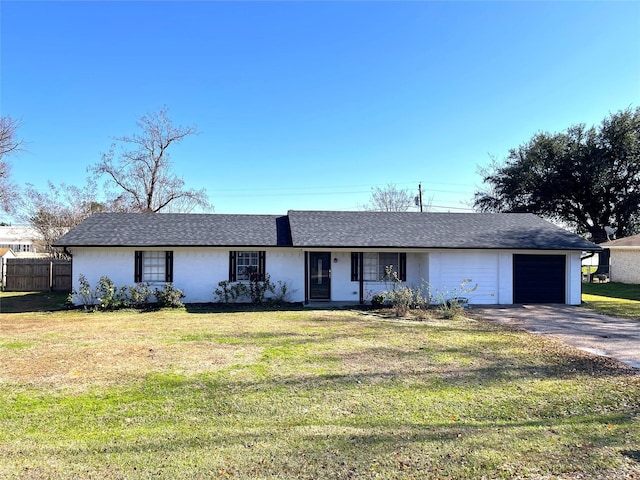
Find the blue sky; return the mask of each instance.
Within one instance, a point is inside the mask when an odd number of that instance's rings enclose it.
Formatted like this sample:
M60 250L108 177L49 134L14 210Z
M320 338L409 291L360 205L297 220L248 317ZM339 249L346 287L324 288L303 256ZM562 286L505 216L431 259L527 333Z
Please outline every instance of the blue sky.
M371 189L391 183L414 191L421 181L426 199L431 198L435 211L465 211L481 183L476 166L489 164L490 156L501 158L539 131L557 132L577 123L597 124L611 112L640 105L640 2L339 2L240 2L98 1L35 2L3 0L0 4L0 113L22 119L21 137L27 142L27 151L11 159L13 180L20 185L84 184L87 167L97 163L116 137L136 133L136 118L166 105L175 124L196 126L201 133L172 148L173 167L191 188L206 188L217 213L284 213L289 209L356 209L369 200Z

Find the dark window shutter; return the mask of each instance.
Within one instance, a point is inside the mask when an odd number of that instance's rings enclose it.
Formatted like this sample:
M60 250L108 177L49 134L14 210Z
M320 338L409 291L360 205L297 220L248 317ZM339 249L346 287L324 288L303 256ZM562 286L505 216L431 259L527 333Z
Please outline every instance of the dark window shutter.
M266 277L266 251L259 251L258 254L258 278L260 281L264 281Z
M170 283L173 282L173 252L171 251L166 251L165 254L165 281Z
M135 251L134 264L134 283L141 283L142 281L143 251Z
M400 253L399 256L399 276L401 281L405 281L407 280L406 267L406 253Z
M351 281L358 281L359 279L359 254L355 252L351 252Z
M229 254L229 281L231 282L235 282L236 280L236 252L234 251L230 251Z

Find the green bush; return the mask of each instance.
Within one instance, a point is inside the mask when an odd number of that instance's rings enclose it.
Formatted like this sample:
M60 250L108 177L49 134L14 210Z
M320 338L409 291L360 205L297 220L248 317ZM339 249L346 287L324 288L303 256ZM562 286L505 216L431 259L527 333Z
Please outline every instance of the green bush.
M68 303L73 304L76 299L80 300L85 309L93 310L97 307L107 310L113 310L123 308L140 308L149 305L149 300L152 295L156 296L158 307L178 308L184 306L181 300L185 296L182 290L176 288L171 284L165 284L163 288L152 291L147 283L139 283L132 286L124 286L117 288L112 280L105 276L101 277L96 288L92 289L84 274L79 274L79 289L72 291L68 298Z
M428 302L423 295L423 291L422 287L411 287L404 285L395 285L393 290L384 292L384 303L389 303L395 311L396 316L404 316L409 310L417 308L425 308L428 304Z
M101 308L108 310L113 310L125 307L129 304L126 287L124 287L117 289L112 280L111 280L106 276L102 276L99 281L95 291L98 303Z
M234 303L239 301L246 300L256 305L269 304L286 304L290 299L290 295L292 291L287 283L280 280L274 283L271 279L269 274L266 274L263 279L257 275L252 275L248 283L223 281L218 282L218 288L214 289L214 294L218 303Z
M265 303L266 295L269 291L273 293L274 286L271 282L269 273L265 274L263 281L258 275L251 275L249 285L249 294L251 302L255 304L260 305Z
M166 283L162 289L155 289L154 294L156 298L158 306L161 308L180 308L185 307L181 300L185 295L182 290L175 287L170 283Z
M404 316L411 309L427 307L429 296L425 297L423 294L423 287L409 287L399 278L398 273L394 271L392 266L386 266L383 280L387 283L391 283L391 289L378 294L383 296L382 304L389 304L395 311L396 316Z
M73 289L69 296L68 301L73 304L76 297L79 298L85 310L88 309L94 309L96 302L96 296L94 290L92 290L88 281L84 275L80 273L79 278L79 289L77 290Z
M375 308L381 308L384 306L385 302L385 292L381 293L378 293L373 295L371 299L372 306Z
M147 283L139 283L132 286L122 287L126 288L128 300L131 307L139 308L147 304L152 293Z
M219 303L235 303L244 298L249 298L249 291L247 285L241 282L236 282L222 281L218 283L218 288L214 291Z

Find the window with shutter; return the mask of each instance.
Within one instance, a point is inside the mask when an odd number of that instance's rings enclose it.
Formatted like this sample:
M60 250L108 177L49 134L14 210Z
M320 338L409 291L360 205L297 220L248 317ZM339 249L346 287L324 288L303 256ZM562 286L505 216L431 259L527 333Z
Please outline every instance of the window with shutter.
M173 251L136 251L134 258L134 283L150 283L173 282Z
M364 252L360 258L359 253L352 253L351 262L351 281L358 281L360 269L362 270L364 281L372 281L370 282L384 281L387 267L397 274L400 281L406 281L406 253L384 252ZM362 267L359 263L362 257Z
M229 265L229 281L249 281L253 279L264 280L266 271L266 251L231 251Z

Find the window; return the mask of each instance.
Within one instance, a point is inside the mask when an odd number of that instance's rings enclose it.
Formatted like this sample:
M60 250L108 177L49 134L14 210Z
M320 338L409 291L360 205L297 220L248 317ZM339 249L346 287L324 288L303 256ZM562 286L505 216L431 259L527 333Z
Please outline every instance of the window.
M364 281L384 281L386 267L391 266L393 271L397 273L400 280L406 281L406 253L378 252L366 252L364 253L352 253L352 257L351 268L352 268L351 277L352 281L360 281L360 262L362 262L362 275Z
M231 251L229 263L229 281L249 281L255 279L260 280L264 280L265 276L265 260L266 252L262 251Z
M173 282L173 252L169 251L135 251L135 257L134 280L135 283L149 282L147 283L169 282Z
M32 250L32 245L28 244L0 244L0 248L9 248L15 253L27 252L31 252Z
M236 262L237 260L236 280L250 280L252 275L258 272L258 260L259 256L258 252L237 252Z

